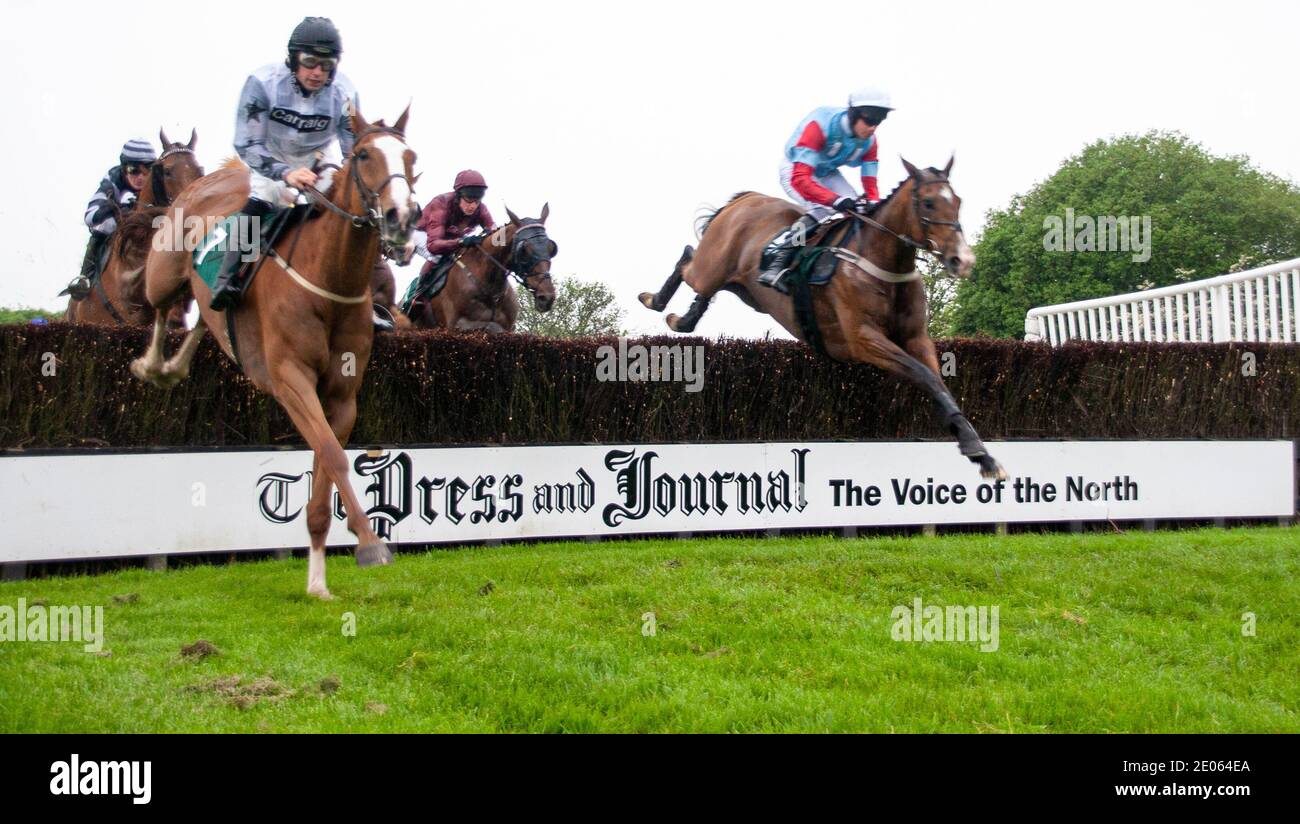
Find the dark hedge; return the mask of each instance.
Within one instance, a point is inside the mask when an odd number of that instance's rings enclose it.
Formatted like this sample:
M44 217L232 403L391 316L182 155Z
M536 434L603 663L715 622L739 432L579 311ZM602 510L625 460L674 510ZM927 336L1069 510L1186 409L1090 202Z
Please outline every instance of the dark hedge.
M706 347L704 390L690 394L681 383L600 382L596 377L597 349L617 339L594 338L567 340L428 332L379 336L365 381L352 444L604 442L941 438L928 401L918 390L869 366L834 364L791 342L658 337L632 341L648 345L700 344ZM956 374L945 380L983 438L1294 438L1300 430L1300 345L1074 344L1060 348L1008 340L963 339L938 342L940 352L955 354ZM302 442L275 401L254 391L209 339L200 347L189 381L164 392L131 378L127 365L147 344L147 330L51 326L0 326L0 448L297 444ZM56 375L42 375L45 353L54 353ZM1254 376L1244 375L1248 352L1254 357Z

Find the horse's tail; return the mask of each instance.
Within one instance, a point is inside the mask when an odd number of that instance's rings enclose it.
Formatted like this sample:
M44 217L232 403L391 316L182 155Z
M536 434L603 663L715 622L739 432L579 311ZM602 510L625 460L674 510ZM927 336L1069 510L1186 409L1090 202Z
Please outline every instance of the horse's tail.
M696 232L697 240L701 240L714 218L724 210L741 199L758 193L751 191L743 191L735 194L721 207L712 210L708 210L696 220Z

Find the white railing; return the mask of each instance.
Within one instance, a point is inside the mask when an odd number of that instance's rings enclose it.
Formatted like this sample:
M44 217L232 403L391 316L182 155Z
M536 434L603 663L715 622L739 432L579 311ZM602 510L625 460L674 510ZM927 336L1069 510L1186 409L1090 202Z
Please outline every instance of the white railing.
M1256 342L1298 342L1300 332L1300 258L1250 270L1177 285L1122 295L1035 308L1026 313L1025 340L1045 340L1056 346L1070 340L1110 341L1201 342L1251 341Z

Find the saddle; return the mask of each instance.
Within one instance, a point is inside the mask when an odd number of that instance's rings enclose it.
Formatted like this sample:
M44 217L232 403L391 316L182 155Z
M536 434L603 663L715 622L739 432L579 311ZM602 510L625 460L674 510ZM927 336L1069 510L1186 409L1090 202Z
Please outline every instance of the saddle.
M225 251L234 243L245 243L250 241L245 230L240 225L240 220L249 216L235 213L217 224L193 253L194 269L210 289L214 287ZM244 289L248 288L252 278L260 268L257 264L262 260L266 253L286 230L307 220L314 213L311 205L297 205L290 208L275 210L259 219L258 248L251 258L242 262L237 276L244 280Z
M838 264L834 255L822 254L847 239L849 234L856 229L851 224L843 235L836 231L844 226L845 216L837 214L820 223L804 245L796 248L789 264L791 272L802 269L806 272L806 282L811 285L822 286L829 282ZM770 268L772 258L781 246L790 241L782 237L790 230L786 228L772 237L763 251L760 262L760 272Z
M423 272L412 281L401 301L400 307L404 313L409 313L413 304L420 299L428 300L438 295L446 285L450 269L456 258L455 254L447 253L427 273Z

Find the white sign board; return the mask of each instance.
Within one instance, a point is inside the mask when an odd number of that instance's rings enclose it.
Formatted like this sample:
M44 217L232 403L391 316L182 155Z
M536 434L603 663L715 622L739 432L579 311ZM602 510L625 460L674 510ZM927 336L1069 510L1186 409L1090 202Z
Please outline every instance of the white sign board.
M600 445L423 448L349 451L353 484L378 533L394 544L667 532L928 524L1292 516L1295 509L1295 454L1291 441L1174 442L991 442L988 446L1012 475L1006 482L984 481L951 443L838 442ZM305 547L307 543L304 508L310 488L311 453L305 450L0 455L0 562ZM330 546L353 546L335 498Z

